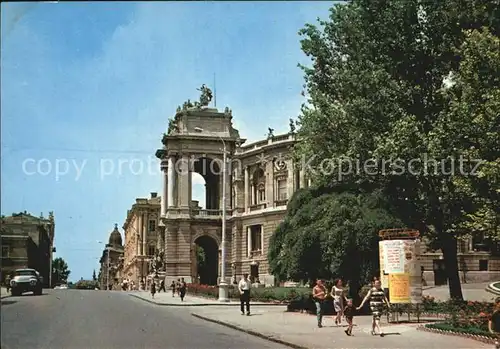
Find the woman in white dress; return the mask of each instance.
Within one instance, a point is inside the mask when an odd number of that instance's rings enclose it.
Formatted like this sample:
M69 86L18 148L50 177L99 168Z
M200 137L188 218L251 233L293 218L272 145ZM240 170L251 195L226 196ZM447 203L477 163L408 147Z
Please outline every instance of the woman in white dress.
M344 298L345 298L343 286L342 281L341 279L337 279L334 285L331 290L331 295L333 299L333 303L334 307L336 313L335 322L336 325L340 325L342 320L344 305Z

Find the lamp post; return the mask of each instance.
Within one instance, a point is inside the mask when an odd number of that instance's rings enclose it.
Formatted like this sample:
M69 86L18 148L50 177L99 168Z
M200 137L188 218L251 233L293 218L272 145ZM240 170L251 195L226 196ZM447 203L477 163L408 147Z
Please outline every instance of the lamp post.
M227 160L227 151L225 142L222 137L218 136L221 141L223 145L223 153L222 176L222 222L221 261L221 276L219 284L219 295L218 302L229 302L228 293L228 285L226 281L226 218L226 174L227 170L226 166ZM203 128L195 127L195 132L203 132Z

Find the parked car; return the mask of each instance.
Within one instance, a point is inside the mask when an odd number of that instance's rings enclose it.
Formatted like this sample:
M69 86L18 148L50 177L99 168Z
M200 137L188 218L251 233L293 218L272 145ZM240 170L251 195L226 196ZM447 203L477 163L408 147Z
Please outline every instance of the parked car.
M25 269L18 269L14 272L14 276L10 283L11 289L11 294L14 296L18 296L25 292L33 292L34 295L42 295L42 278L38 272L34 269L27 268Z
M68 285L64 284L60 284L62 285L58 285L53 288L55 289L68 289Z

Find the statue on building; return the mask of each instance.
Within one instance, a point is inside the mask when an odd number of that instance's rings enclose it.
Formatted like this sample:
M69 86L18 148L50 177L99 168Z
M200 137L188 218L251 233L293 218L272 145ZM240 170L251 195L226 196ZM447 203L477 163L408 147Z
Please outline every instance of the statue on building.
M208 106L213 96L212 91L204 84L198 89L197 90L201 92L201 94L198 105L200 107Z
M268 128L268 133L267 137L268 139L272 139L274 136L274 129L272 128Z
M183 109L184 111L190 108L193 108L194 106L194 105L190 100L189 98L186 102L185 101L182 107L182 111Z
M163 252L156 251L155 253L154 264L154 269L155 273L162 270L164 265L163 260Z

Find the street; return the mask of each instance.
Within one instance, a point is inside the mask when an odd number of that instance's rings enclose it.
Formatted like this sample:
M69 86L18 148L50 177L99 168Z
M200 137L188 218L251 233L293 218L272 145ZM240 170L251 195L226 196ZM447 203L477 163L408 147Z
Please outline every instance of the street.
M283 348L283 345L277 344L192 317L189 308L159 307L129 296L127 293L98 291L74 290L45 290L42 296L27 295L2 299L1 318L2 329L1 348L6 349L86 349L187 348Z

